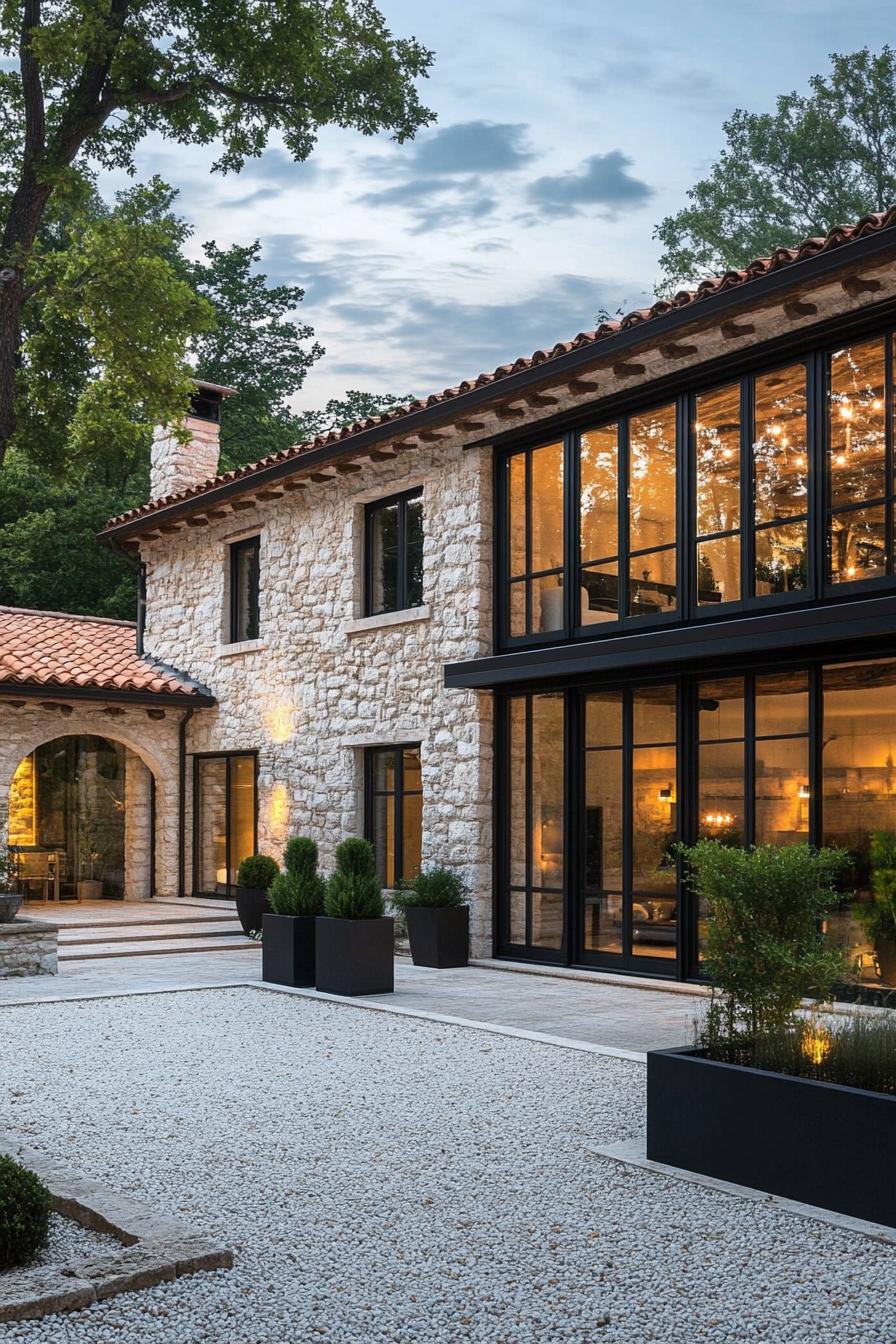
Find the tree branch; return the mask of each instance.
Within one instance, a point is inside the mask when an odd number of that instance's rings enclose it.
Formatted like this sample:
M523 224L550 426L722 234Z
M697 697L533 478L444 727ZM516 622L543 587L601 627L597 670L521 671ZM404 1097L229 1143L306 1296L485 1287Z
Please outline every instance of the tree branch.
M44 96L39 66L31 46L32 34L41 24L41 0L25 0L20 45L20 67L25 109L25 124L24 151L26 163L32 164L44 150L46 126Z

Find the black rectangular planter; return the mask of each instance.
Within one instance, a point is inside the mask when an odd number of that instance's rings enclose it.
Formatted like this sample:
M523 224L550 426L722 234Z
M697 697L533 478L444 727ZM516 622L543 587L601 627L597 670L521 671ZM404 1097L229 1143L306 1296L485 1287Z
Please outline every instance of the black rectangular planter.
M294 987L311 986L315 984L316 917L312 916L292 916L264 913L262 931L262 980Z
M390 917L356 920L318 916L316 923L316 988L321 991L344 995L362 995L394 992L394 921Z
M408 934L414 965L441 968L460 967L468 965L469 943L469 905L450 907L409 907L406 911Z
M896 1096L714 1061L691 1048L652 1051L647 1054L647 1159L888 1226L896 1226Z

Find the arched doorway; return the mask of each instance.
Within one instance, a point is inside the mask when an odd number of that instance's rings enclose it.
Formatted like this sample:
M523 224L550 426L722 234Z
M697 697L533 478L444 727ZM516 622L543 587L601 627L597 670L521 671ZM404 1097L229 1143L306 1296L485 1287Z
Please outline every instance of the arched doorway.
M9 792L8 842L11 860L25 886L34 895L87 900L123 899L127 885L138 881L147 896L152 895L152 776L141 760L121 742L98 734L67 734L39 744L21 760L13 776ZM129 866L142 868L143 872L128 871Z

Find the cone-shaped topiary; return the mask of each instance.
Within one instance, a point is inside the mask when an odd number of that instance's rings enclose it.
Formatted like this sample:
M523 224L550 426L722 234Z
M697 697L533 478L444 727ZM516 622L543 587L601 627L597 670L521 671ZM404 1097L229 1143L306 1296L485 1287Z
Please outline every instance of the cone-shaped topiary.
M7 1156L0 1154L0 1270L27 1263L47 1241L51 1203L49 1192L35 1174Z
M268 890L279 873L279 868L275 860L269 856L261 854L256 854L244 858L238 867L236 885L243 887L259 890Z
M279 874L271 886L268 897L272 909L276 914L292 916L311 916L323 913L326 884L317 872L318 854L317 844L309 837L294 837L288 841L284 854L285 871Z
M383 918L384 904L381 884L376 874L374 849L370 842L359 838L348 838L336 848L337 866L328 883L325 904L325 913L332 918L353 919L368 919Z

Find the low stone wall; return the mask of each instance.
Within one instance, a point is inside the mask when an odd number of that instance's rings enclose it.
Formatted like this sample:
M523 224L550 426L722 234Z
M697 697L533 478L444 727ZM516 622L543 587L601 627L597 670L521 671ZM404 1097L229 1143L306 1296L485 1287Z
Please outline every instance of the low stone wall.
M0 923L0 978L57 974L58 925L46 921L20 917L9 923Z

